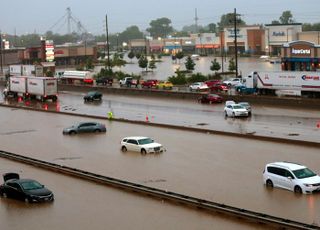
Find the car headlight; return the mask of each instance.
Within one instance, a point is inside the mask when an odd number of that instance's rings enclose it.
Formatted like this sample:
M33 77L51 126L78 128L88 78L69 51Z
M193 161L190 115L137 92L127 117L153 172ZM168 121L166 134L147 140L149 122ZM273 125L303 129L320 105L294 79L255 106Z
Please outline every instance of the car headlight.
M308 187L312 187L312 184L304 184L304 186Z

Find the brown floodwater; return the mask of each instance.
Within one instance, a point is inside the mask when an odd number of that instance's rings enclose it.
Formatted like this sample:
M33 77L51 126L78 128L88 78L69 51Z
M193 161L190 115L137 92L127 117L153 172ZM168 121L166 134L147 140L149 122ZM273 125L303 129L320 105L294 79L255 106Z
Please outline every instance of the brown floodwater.
M207 134L197 133L171 129L151 127L104 120L96 120L106 124L108 130L106 134L90 134L70 136L62 136L62 129L78 121L84 121L92 119L66 115L54 114L0 107L0 143L1 149L12 152L100 174L172 191L259 212L290 219L310 224L320 224L320 194L298 196L291 192L279 189L270 190L265 188L262 181L262 172L266 163L277 161L285 161L298 162L305 165L319 173L320 169L319 165L320 159L319 148L308 147ZM151 154L144 156L138 153L130 152L124 153L120 151L120 141L124 136L140 135L149 136L164 145L167 151L158 155ZM55 176L50 176L44 181L54 181ZM136 195L138 200L147 198ZM65 189L63 194L70 195ZM87 190L83 185L83 193ZM60 201L58 197L55 203ZM196 229L192 227L186 229ZM54 184L50 187L55 188Z

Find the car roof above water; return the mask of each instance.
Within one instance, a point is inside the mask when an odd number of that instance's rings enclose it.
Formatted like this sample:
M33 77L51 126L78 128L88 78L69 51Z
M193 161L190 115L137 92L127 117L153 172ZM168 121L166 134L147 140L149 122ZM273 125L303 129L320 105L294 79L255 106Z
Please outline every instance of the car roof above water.
M288 162L274 162L272 163L267 164L267 166L275 166L285 168L292 170L297 170L302 169L307 167L296 163Z

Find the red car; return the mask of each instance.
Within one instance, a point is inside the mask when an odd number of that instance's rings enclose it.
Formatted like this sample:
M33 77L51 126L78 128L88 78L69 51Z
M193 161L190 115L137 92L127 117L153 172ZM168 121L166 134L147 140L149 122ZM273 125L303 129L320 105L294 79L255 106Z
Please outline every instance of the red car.
M213 91L219 91L217 92L222 91L227 91L229 89L228 85L221 83L216 83L218 84L214 84L210 86L210 90Z
M205 81L205 85L206 83L209 88L214 85L218 84L222 84L223 83L219 80L207 80L209 81Z
M151 88L156 87L157 83L158 85L158 80L147 80L142 83L142 88L146 87L147 88Z
M210 103L208 104L215 103L222 103L223 99L222 97L216 94L206 94L202 95L202 96L198 98L198 102L203 103Z

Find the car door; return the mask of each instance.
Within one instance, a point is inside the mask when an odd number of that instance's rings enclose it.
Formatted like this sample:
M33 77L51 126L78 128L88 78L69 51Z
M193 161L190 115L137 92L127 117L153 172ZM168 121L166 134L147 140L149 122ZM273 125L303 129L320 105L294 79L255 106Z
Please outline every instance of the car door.
M127 142L127 145L126 146L128 150L133 151L139 151L140 153L140 147L139 149L138 143L137 141L133 139L129 139Z
M79 133L83 133L90 132L92 128L93 127L91 123L84 123L80 125L79 124L78 131Z
M24 194L19 184L15 182L8 182L7 185L7 195L13 198L18 199L22 199L24 198Z
M228 116L231 116L233 111L232 110L232 106L231 105L227 105L226 110Z

